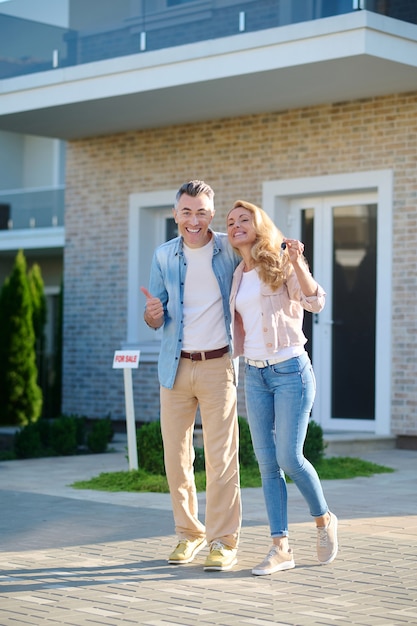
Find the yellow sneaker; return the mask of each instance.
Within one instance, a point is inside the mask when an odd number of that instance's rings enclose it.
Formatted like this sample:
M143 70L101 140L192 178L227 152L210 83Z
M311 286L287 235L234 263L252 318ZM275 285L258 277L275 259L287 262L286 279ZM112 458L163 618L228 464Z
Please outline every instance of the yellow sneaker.
M216 540L210 543L210 552L206 559L204 566L204 571L226 571L231 569L237 562L237 550L222 543L221 541Z
M174 550L170 555L168 559L168 564L186 564L192 562L195 557L199 551L205 547L207 543L205 538L199 538L195 540L181 539L178 544Z

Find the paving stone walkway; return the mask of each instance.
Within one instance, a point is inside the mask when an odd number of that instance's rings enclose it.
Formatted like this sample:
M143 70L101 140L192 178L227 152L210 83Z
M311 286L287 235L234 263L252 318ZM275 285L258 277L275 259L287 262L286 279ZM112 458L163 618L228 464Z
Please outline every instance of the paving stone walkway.
M169 495L165 494L108 493L76 490L69 486L74 480L90 478L102 472L127 469L126 453L122 451L101 455L0 462L0 626L119 626L133 624L152 626L269 626L273 624L295 626L325 625L398 626L417 623L417 451L393 450L366 453L363 458L395 468L395 473L351 480L323 481L327 500L339 519L340 552L335 562L328 566L318 566L315 556L315 531L304 502L294 485L289 485L290 540L295 553L296 569L263 577L252 577L250 568L264 557L269 547L268 528L261 489L243 489L243 526L237 565L231 572L203 572L206 549L191 564L180 567L166 565L166 558L175 543ZM205 504L204 494L199 495L202 512Z

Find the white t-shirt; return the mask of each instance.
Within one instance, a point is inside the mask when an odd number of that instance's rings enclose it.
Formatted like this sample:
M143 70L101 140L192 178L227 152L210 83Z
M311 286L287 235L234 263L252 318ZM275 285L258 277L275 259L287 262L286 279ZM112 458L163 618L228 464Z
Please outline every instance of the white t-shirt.
M206 351L228 346L228 341L224 319L223 307L220 288L212 268L213 247L214 243L213 237L208 244L199 248L190 248L184 244L184 252L187 263L187 268L184 287L184 301L183 305L184 323L183 350L188 351Z
M287 347L281 348L272 354L267 352L265 345L261 309L261 282L256 269L242 273L242 278L236 298L236 309L241 316L245 333L244 350L244 356L249 359L258 360L278 359L284 361L295 356L299 356L305 349L301 346Z

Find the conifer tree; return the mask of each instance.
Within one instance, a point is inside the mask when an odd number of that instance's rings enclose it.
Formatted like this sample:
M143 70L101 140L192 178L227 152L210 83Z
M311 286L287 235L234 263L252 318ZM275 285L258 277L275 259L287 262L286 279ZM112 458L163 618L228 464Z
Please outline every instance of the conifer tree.
M0 296L0 423L8 425L25 425L30 422L35 422L40 417L42 408L42 392L37 383L37 374L35 350L35 337L33 325L31 296L26 266L26 262L22 249L16 257L12 272L3 285Z
M38 374L38 384L42 387L42 382L44 378L45 361L44 357L45 341L45 335L44 331L47 318L47 304L44 289L44 284L40 267L36 262L29 271L28 276L31 297L32 309L32 319L35 338L35 345L36 363Z
M58 316L55 332L55 342L56 348L54 356L54 378L52 386L52 414L56 416L60 415L62 402L62 359L63 355L62 353L63 331L63 295L64 287L62 281L61 283L58 305Z

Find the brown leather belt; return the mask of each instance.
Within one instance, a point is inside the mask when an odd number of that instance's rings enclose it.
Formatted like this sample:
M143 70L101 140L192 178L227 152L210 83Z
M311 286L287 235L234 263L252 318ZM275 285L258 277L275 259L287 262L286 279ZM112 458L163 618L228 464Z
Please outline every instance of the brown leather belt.
M225 347L210 351L200 352L199 351L187 352L181 351L181 357L190 359L193 361L202 361L210 359L219 358L228 352L230 347L226 346Z

